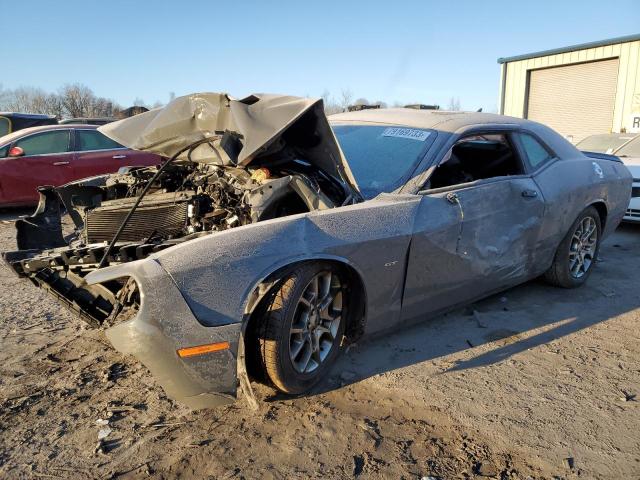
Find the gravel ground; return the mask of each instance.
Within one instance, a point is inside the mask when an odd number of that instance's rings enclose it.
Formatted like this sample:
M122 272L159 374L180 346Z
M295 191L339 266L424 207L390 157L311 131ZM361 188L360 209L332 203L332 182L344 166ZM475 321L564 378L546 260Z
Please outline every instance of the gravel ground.
M255 385L260 404L257 413L244 402L214 410L190 411L166 398L144 367L112 350L102 331L89 329L40 290L0 269L0 478L23 478L343 478L640 478L640 329L640 227L623 226L604 244L596 270L585 287L567 292L534 281L469 307L352 347L343 355L325 384L314 394L298 398L284 398L266 386ZM0 212L0 251L14 248L12 219L26 211Z

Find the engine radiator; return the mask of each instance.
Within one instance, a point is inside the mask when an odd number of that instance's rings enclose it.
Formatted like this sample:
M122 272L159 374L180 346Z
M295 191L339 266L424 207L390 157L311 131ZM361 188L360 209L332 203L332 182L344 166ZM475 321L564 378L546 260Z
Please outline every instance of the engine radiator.
M143 201L138 207L119 238L120 241L139 241L155 234L165 237L182 234L187 222L187 214L188 204L184 198L178 200L173 194L170 200ZM108 202L97 208L88 211L85 218L84 233L86 243L95 243L111 241L130 209L135 198L132 202L117 201L117 204L105 206Z

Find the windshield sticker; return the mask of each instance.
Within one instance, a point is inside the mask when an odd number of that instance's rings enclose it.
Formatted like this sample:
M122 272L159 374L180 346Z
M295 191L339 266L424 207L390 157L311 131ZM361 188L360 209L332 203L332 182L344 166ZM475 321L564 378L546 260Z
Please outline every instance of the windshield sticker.
M405 128L391 127L385 129L382 134L382 136L387 137L395 137L406 138L415 140L420 141L425 141L431 132L415 129Z

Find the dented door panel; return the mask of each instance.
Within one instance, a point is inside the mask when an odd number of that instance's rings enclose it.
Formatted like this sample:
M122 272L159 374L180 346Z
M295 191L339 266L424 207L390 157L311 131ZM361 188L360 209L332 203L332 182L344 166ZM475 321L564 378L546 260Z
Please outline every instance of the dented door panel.
M442 193L425 195L418 213L409 255L402 318L409 319L427 315L516 284L537 275L534 254L544 213L544 200L535 182L529 178L498 178L480 182L467 187Z
M538 186L531 178L521 177L517 178L497 178L457 192L463 217L461 238L457 248L457 253L468 266L469 278L472 288L468 289L459 288L460 295L468 298L514 285L536 275L536 259L535 254L545 209L544 199Z

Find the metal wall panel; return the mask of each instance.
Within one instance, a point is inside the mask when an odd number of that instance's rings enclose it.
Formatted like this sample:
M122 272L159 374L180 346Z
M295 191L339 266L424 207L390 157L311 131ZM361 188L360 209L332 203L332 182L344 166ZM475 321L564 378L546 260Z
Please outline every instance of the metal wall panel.
M578 50L574 52L561 53L509 62L502 65L502 75L506 75L501 82L499 103L501 113L522 118L526 115L525 109L527 101L527 80L529 71L537 69L598 60L618 59L619 65L611 131L617 132L630 127L631 114L639 109L640 95L640 41L631 41Z
M612 132L613 118L619 63L618 59L611 59L529 71L528 92L525 114L527 118L543 123L551 127L575 143L592 134Z

